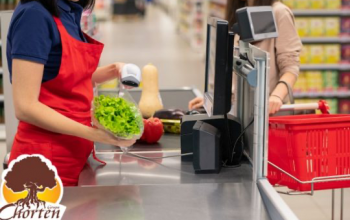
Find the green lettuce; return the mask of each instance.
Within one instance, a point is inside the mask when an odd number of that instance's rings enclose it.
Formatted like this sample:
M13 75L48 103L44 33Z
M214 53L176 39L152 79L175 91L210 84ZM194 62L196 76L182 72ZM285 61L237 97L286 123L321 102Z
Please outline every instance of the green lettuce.
M143 122L142 117L134 103L128 101L122 98L108 97L110 96L101 95L94 98L94 117L104 128L112 133L116 136L121 138L128 139L134 138L141 135L143 130Z

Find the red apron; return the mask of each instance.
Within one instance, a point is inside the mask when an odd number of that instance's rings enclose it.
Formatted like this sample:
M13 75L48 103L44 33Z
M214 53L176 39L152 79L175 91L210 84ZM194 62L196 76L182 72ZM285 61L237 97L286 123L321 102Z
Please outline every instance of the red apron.
M52 80L42 83L39 97L39 101L67 117L87 126L91 126L91 103L93 96L92 75L96 69L103 49L103 45L86 35L85 36L89 43L82 42L69 35L59 18L53 17L56 23L60 34L62 47L62 55L61 64L58 75ZM50 160L56 167L64 186L73 186L77 185L79 176L93 148L93 142L88 140L72 136L55 133L48 131L27 123L20 121L11 152L10 161L23 154L41 154Z

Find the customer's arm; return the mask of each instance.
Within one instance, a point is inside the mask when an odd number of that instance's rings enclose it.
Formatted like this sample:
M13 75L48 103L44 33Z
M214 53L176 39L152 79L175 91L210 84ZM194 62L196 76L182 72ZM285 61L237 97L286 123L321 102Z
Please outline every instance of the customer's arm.
M298 77L299 71L300 61L299 56L302 49L302 44L299 36L295 27L293 13L286 7L280 7L280 9L276 11L275 15L276 15L279 36L276 40L275 46L276 54L276 58L277 64L279 71L279 81L283 81L287 83L292 89ZM284 100L288 94L288 89L285 84L279 83L274 89L271 94L270 99L270 114L274 114L279 110L282 104L282 100Z

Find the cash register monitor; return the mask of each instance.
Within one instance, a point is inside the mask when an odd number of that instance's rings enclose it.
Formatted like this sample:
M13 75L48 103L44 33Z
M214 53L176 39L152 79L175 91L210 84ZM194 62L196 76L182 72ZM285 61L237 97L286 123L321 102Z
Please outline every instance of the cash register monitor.
M207 34L206 57L206 79L205 84L204 107L209 116L216 115L222 115L226 114L230 111L231 105L232 70L233 50L233 35L229 33L229 26L227 21L216 18L210 18L207 25Z
M277 29L274 15L273 10L271 6L260 6L256 7L247 7L236 10L236 15L238 23L233 26L234 32L240 35L240 40L247 42L253 42L262 40L270 38L274 38L278 37Z

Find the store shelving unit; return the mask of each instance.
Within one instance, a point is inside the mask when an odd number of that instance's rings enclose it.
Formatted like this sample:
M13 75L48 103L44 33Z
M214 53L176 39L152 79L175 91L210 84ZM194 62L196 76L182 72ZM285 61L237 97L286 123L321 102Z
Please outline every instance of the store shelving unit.
M298 17L302 16L305 17L311 17L328 16L349 16L349 11L348 9L328 10L315 10L311 9L309 10L303 9L299 9L301 10L293 10L293 14ZM308 0L304 0L306 1Z
M350 62L341 57L339 63L331 63L323 62L316 64L311 62L302 64L300 68L308 82L300 84L307 85L308 88L300 89L304 86L299 87L298 82L303 81L299 79L295 88L294 95L298 102L311 102L321 98L326 99L329 103L334 114L335 113L350 113L344 111L343 105L350 105L350 104L343 100L350 99L350 87L348 88L341 83L341 74L350 72ZM317 47L325 47L328 45L338 47L340 47L339 56L342 56L342 47L350 44L350 35L341 32L341 28L343 20L350 16L350 10L340 6L338 9L328 10L325 2L325 9L293 9L293 12L296 18L301 20L302 25L306 25L309 21L309 31L308 36L302 36L302 43L308 47L314 45ZM326 25L326 19L332 19L340 23L334 26L339 26L339 34L334 34L337 32L333 32L333 35L327 35L326 29L330 27ZM319 78L322 74L323 80L316 82L323 84L324 87L316 92L312 90L317 77ZM323 28L324 34L316 36L312 33L311 28L314 28L315 30ZM311 20L319 19L323 27L317 27L317 22L312 24ZM305 27L301 26L301 33L305 34ZM294 1L289 1L293 4L298 4ZM309 57L315 56L309 52ZM313 78L312 73L316 75L314 80ZM324 51L324 57L328 53ZM309 7L312 7L311 1ZM328 81L332 81L332 83L326 82ZM330 74L334 76L331 76L326 74Z
M204 53L205 45L206 21L206 15L207 1L203 0L179 0L177 7L178 7L177 28L181 36L190 44L192 48L199 52Z
M209 3L209 16L212 17L217 17L223 19L225 18L225 14L226 8L227 0L210 0Z

